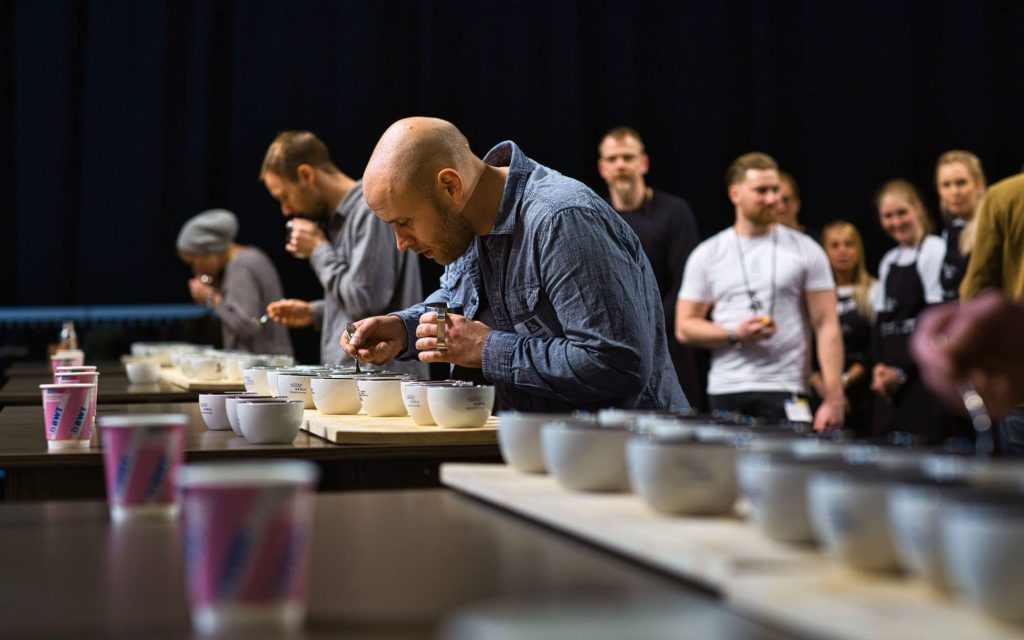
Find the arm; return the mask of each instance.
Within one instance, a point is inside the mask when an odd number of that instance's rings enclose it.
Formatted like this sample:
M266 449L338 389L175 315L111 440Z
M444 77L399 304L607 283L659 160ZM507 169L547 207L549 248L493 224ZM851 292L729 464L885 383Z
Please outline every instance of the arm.
M310 263L323 287L325 297L334 297L350 317L359 318L370 316L391 310L385 308L393 296L399 276L398 271L399 257L390 228L363 205L349 214L350 218L341 231L341 238L333 242L321 242L310 255Z
M656 319L664 314L653 277L643 281L639 265L633 260L625 239L612 236L591 210L567 208L542 222L531 250L539 256L537 291L505 291L506 296L520 296L519 303L539 311L552 311L559 326L551 327L555 335L530 337L496 329L487 335L482 354L482 371L489 380L509 383L531 393L578 403L601 401L615 403L615 399L638 394L650 378L655 364L650 356L654 342L665 338L655 334Z
M808 292L805 297L809 318L815 333L817 352L825 393L822 404L815 417L815 429L819 430L827 427L842 426L845 416L846 402L841 379L844 359L842 338L836 311L836 301L834 289Z
M730 330L705 319L711 307L710 303L692 301L680 298L676 303L676 325L675 332L676 338L680 343L707 348L716 348L734 345L741 345L752 341L768 339L776 333L776 327L773 321L767 324L763 320L764 316L754 316L741 321L731 332L736 342L729 341Z

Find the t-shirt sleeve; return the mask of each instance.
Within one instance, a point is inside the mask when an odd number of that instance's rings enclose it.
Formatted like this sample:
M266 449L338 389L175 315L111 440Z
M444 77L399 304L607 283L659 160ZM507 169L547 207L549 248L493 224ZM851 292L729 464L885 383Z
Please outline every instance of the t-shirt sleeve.
M925 300L927 304L935 304L943 302L943 290L941 282L941 270L945 255L945 245L941 239L933 235L927 237L922 245L917 264L917 268L924 288Z
M709 302L713 300L710 280L707 276L710 251L708 242L703 242L692 252L687 260L680 289L677 298L698 302Z
M808 238L800 238L800 249L807 261L807 281L805 290L811 292L835 289L835 283L831 267L826 254L819 244Z

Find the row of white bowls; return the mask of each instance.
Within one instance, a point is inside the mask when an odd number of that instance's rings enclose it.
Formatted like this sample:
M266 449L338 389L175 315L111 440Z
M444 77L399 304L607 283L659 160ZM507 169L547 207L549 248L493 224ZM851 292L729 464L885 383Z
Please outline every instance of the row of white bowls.
M563 487L576 491L633 491L652 508L664 512L693 515L734 515L739 495L748 499L750 519L765 535L776 540L804 545L819 543L829 555L857 569L873 571L906 571L943 590L952 588L997 618L1023 620L1024 610L1016 600L1024 584L1024 462L984 460L939 452L831 441L777 430L758 431L676 419L662 415L637 415L612 410L595 415L504 413L499 415L499 447L509 466L526 473L550 472Z
M302 401L305 409L316 409L321 415L353 415L361 412L372 417L391 417L410 416L415 424L422 426L438 425L447 428L481 427L491 415L494 399L494 386L477 386L461 381L418 381L410 377L386 372L371 372L363 374L345 373L321 369L277 369L269 367L256 367L242 370L247 392Z
M252 354L247 352L215 349L208 346L174 342L135 342L130 345L131 357L137 361L149 360L164 366L176 366L188 377L209 381L224 379L236 380L241 378L241 371L246 368L257 366L290 367L294 365L294 359L291 355L277 354Z

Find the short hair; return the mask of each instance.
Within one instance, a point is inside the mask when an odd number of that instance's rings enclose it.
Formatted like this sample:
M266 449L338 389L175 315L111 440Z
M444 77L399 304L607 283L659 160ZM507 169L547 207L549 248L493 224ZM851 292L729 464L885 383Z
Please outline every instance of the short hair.
M958 163L964 165L970 176L984 188L986 185L986 180L980 159L974 154L968 151L962 150L951 150L942 154L937 160L935 169L937 182L939 169L945 165Z
M598 147L599 154L600 156L600 147L605 139L610 138L617 140L622 140L628 137L636 139L640 145L641 152L645 152L645 144L641 136L637 130L628 126L616 126L605 133L600 140Z
M748 170L778 170L778 165L772 157L762 152L749 152L738 157L730 164L725 173L725 182L728 187L741 183L745 179L745 175Z
M926 235L932 234L934 228L930 216L916 187L908 181L903 179L894 179L886 182L875 194L874 201L877 210L879 210L882 199L887 195L892 194L902 197L907 200L910 204L919 208L921 212L921 221Z
M799 189L796 181L794 177L789 173L785 171L779 171L779 177L781 181L787 183L792 191L794 196L798 201L800 198Z
M310 131L292 131L280 132L267 149L260 171L259 177L261 181L268 172L293 182L298 179L297 168L304 163L330 173L339 173L340 171L333 162L326 144Z

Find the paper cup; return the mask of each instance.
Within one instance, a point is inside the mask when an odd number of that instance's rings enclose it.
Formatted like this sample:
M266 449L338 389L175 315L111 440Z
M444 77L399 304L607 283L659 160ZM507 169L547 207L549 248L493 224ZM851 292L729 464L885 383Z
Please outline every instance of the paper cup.
M185 571L193 625L200 633L215 635L287 634L300 627L305 615L313 505L313 490L318 474L317 466L307 461L276 461L187 465L181 479L184 519Z
M42 395L45 433L48 448L52 450L83 448L89 448L93 423L89 412L93 402L96 388L94 384L76 383L39 385Z
M178 472L183 462L185 433L190 423L189 418L183 414L143 414L131 415L104 416L98 420L104 451L104 463L108 502L112 519L116 522L141 518L175 518L178 512L177 497L175 491Z
M95 425L96 410L98 399L98 391L99 371L91 371L70 372L58 371L54 376L56 384L92 384L95 388L91 396L89 410L87 417L90 425Z
M57 352L50 357L51 367L51 373L56 373L57 367L66 366L82 366L84 363L84 352L77 350L64 350Z

